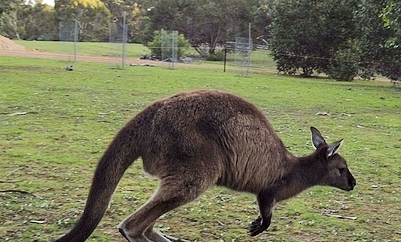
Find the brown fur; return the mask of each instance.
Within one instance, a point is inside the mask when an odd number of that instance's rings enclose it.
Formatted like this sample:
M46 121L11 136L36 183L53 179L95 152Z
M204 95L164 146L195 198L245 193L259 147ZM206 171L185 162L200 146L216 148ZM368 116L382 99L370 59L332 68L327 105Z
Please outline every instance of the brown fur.
M328 145L317 129L311 127L313 143L317 149L311 155L299 158L292 155L286 148L262 113L252 104L237 96L219 91L203 90L182 93L157 101L138 114L119 131L98 163L83 214L72 230L56 241L61 242L74 242L85 241L97 226L106 210L113 193L125 171L137 158L142 157L144 170L149 173L160 178L161 182L158 189L150 200L119 225L120 232L128 241L143 242L163 242L170 241L163 235L153 230L153 225L160 216L169 211L195 199L211 186L220 185L234 190L248 192L257 195L261 215L249 227L250 235L255 236L269 227L275 203L289 198L314 185L327 185L346 190L352 190L356 183L344 160L337 152L341 141Z

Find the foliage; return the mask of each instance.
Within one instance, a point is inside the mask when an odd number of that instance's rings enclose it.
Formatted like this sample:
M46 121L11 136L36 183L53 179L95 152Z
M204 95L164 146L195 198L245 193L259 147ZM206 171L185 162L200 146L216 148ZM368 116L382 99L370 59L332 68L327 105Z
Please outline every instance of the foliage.
M349 42L346 46L338 49L334 54L330 60L330 63L326 72L330 77L336 80L345 81L351 81L358 75L360 63L360 58L361 54L359 52L359 43L355 42Z
M266 45L271 37L271 31L270 33L272 19L270 15L273 1L269 0L260 0L252 4L252 23L251 21L252 26L251 30L252 30L251 34L253 39L254 44L262 45Z
M151 55L156 57L157 59L162 60L162 52L168 53L170 53L165 56L169 56L172 57L172 54L173 50L171 45L169 44L165 47L163 46L163 42L165 43L172 43L172 35L167 31L163 29L159 30L161 31L156 30L155 32L154 30L154 38L152 41L148 42L147 46L151 51ZM188 40L186 39L185 38L183 34L177 34L178 36L177 41L177 57L178 59L184 55L185 55L186 51L188 51L190 46Z
M327 50L320 43L319 39L322 39L322 29L318 20L321 14L320 10L314 1L307 1L288 0L284 1L276 1L274 7L272 14L273 23L272 24L272 34L271 47L274 58L277 64L278 71L288 74L296 74L300 68L302 72L301 75L308 77L313 74L314 70L321 72L320 66L327 65Z
M401 16L401 1L387 0L387 6L383 10L381 17L383 21L384 28L388 30L391 34L384 44L384 52L383 59L379 68L379 72L385 76L391 79L396 80L401 80Z
M316 1L304 0L286 0L282 1L276 1L272 13L272 39L271 46L274 58L277 62L277 69L281 72L288 74L294 74L300 71L302 76L308 77L315 73L327 73L330 67L330 60L335 54L339 55L342 51L338 52L342 45L354 37L355 27L353 20L353 12L355 12L357 0L350 1L342 0L334 0L328 1L320 0Z
M29 5L23 5L18 12L18 17L21 21L20 20L18 24L20 31L20 35L21 39L30 40L54 40L58 39L58 27L56 24L56 17L54 9L50 5L37 4L33 6Z
M397 1L385 0L387 1L362 0L355 18L359 30L360 30L359 34L361 42L362 64L365 69L372 70L389 78L396 80L401 80L401 26L399 17L401 13L401 4Z
M18 0L14 0L12 5L7 8L6 14L0 18L0 32L11 38L17 39L21 38L31 40L53 40L58 38L58 26L59 22L70 22L79 21L80 41L103 41L108 40L108 26L110 17L110 13L101 0L57 0L54 7L39 3L35 4L18 4Z
M144 3L143 14L147 17L142 26L152 32L155 30L163 28L167 30L177 30L185 35L191 44L202 56L206 56L215 52L217 46L222 45L229 40L233 40L235 36L248 36L248 23L253 22L253 18L257 10L262 11L259 7L259 1L233 0L214 1L204 0L184 0L180 1L160 0L149 0ZM255 30L265 31L266 23L259 19L260 26L254 26ZM208 45L208 50L205 52L203 47Z
M400 41L401 37L401 20L400 16L401 12L401 2L393 0L387 0L387 4L383 10L382 14L380 16L383 21L384 28L388 28L392 30L393 34L392 38L388 40L389 44L394 44L399 41Z
M72 22L77 21L79 24L79 39L82 41L108 41L109 29L110 12L101 0L60 0L55 2L55 8L57 15L58 21L68 22Z
M24 2L24 0L4 0L0 1L0 18L2 14L6 14L16 10L17 8L18 10L18 6Z
M224 59L224 51L222 50L220 50L216 52L207 56L206 60L209 61L223 61Z
M20 39L20 37L17 25L17 15L15 11L7 14L3 14L0 19L0 34L9 38L16 39Z
M125 22L128 27L128 42L135 42L139 43L142 37L140 33L140 27L143 20L143 16L141 16L141 5L143 1L139 0L103 0L103 2L109 10L111 14L111 19L116 23L122 25L125 17Z
M18 20L17 17L17 11L22 4L24 0L2 0L0 3L0 34L13 38L21 39L20 38L19 31L17 25Z

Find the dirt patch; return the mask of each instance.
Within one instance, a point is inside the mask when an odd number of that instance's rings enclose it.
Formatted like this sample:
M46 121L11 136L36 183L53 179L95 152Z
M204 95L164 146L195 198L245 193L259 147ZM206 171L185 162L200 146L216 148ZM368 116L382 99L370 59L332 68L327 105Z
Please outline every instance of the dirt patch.
M0 50L6 50L21 51L25 51L26 49L25 47L17 44L8 38L4 37L5 36L0 35Z

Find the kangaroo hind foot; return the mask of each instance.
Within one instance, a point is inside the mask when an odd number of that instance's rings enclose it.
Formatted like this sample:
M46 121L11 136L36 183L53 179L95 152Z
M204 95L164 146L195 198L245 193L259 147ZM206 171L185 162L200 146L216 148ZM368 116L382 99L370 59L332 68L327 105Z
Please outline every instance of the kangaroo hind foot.
M168 236L166 236L152 228L159 217L168 212L197 198L201 193L207 189L204 182L200 180L194 180L189 176L190 180L182 179L182 177L170 177L161 180L159 187L151 199L125 220L118 226L120 233L130 242L183 242L187 241Z

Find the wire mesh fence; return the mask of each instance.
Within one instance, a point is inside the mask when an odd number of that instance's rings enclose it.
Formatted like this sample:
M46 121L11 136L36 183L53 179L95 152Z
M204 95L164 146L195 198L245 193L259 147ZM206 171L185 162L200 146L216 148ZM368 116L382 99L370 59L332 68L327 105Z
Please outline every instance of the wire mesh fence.
M178 61L178 31L166 31L162 29L161 32L161 43L162 41L161 47L162 51L161 52L161 59L164 63L165 62L169 63L169 67L173 69L176 68L176 64Z
M56 58L63 61L73 64L78 61L85 61L106 62L112 64L113 67L122 68L132 65L139 65L148 64L154 66L160 66L172 68L177 68L183 65L195 65L199 66L203 65L207 68L224 71L234 72L242 76L248 76L252 73L268 71L270 73L277 72L270 52L266 46L253 46L252 41L248 38L238 38L230 43L231 48L228 48L226 59L226 66L224 66L223 58L219 58L218 61L212 62L208 61L193 49L185 51L178 46L179 38L177 31L167 31L163 34L161 48L162 55L160 59L156 60L152 58L142 59L143 56L151 56L151 51L145 46L138 44L128 43L128 26L122 22L111 22L109 26L109 41L101 43L97 42L80 42L80 38L84 31L81 27L79 22L75 21L59 22L59 42L53 42L57 47L59 54ZM217 47L215 51L224 54L228 44ZM31 56L36 53L38 57L45 57L45 52L33 52Z
M109 51L109 55L113 57L118 57L116 58L109 59L111 60L111 64L119 68L123 69L126 65L127 51L128 29L128 25L126 24L125 23L125 19L122 23L120 22L110 22L109 27L109 40L110 46Z
M236 37L235 45L234 49L235 57L235 69L236 71L239 75L248 76L251 74L252 59L251 58L253 49L252 38Z
M78 21L63 21L59 23L59 35L60 51L61 55L65 61L70 62L76 62L77 60L78 44L80 29L80 25Z

